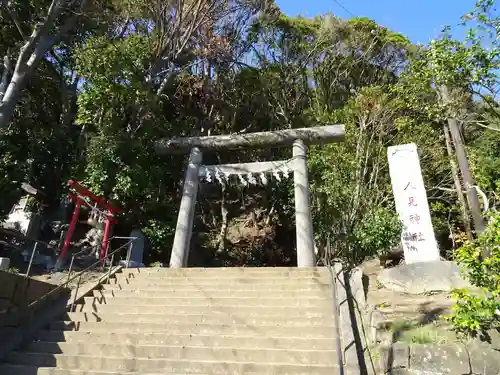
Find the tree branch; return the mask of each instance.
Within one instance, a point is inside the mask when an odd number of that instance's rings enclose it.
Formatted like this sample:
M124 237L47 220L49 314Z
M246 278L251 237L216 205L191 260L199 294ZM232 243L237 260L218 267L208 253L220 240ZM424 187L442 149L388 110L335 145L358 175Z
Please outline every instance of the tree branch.
M0 83L0 102L1 102L7 89L9 81L9 75L12 71L12 64L8 54L4 57L3 68L4 66Z
M23 40L26 40L27 38L21 27L21 24L18 17L16 12L12 9L9 6L9 1L7 0L1 0L1 5L6 8L7 11L11 17L20 35Z
M57 18L60 14L62 10L63 5L67 0L53 0L50 6L46 17L44 22L36 25L31 35L25 45L21 49L21 53L19 57L18 63L19 65L26 64L35 50L41 38L47 36L54 25Z

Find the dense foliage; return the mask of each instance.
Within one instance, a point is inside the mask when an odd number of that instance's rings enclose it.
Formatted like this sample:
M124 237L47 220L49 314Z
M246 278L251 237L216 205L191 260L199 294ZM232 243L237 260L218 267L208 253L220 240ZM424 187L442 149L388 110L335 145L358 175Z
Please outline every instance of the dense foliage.
M462 267L466 276L475 288L473 293L464 289L457 290L453 293L457 301L453 309L453 314L447 318L460 333L465 334L478 335L485 339L489 339L491 330L497 329L500 317L500 215L496 212L491 218L487 229L473 242L467 242L456 251L456 260ZM484 258L481 257L484 248L490 250L490 255Z
M403 36L365 18L340 19L330 14L309 18L283 16L272 0L94 1L53 0L60 6L48 13L50 1L44 0L2 2L0 13L0 52L4 60L0 90L0 216L5 214L22 193L20 185L24 180L45 191L47 213L65 193L65 182L73 177L125 209L127 218L141 223L153 247L155 260L168 261L174 231L185 162L184 156L159 157L152 146L156 139L187 135L230 134L341 123L346 124L346 138L343 143L310 149L310 173L316 242L320 250L330 237L335 256L354 266L368 257L388 251L398 240L400 226L395 213L385 152L389 145L414 142L418 145L437 238L443 253L457 245L453 239L468 228L454 183L443 125L448 115L459 119L474 176L495 208L500 188L498 168L500 150L498 88L498 20L491 0L480 0L474 10L464 17L462 26L470 29L465 40L457 41L445 29L442 37L426 46L416 46ZM203 184L200 194L191 261L196 264L293 264L294 233L293 192L290 183L271 181L266 187L218 186ZM266 149L232 153L204 154L204 163L287 159L291 151ZM453 88L453 100L444 104L434 89L441 84Z

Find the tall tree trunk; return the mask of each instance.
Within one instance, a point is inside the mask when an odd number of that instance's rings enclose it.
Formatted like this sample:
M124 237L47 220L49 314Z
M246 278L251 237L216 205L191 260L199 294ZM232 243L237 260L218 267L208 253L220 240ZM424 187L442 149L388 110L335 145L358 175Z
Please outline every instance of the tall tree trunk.
M68 0L53 0L48 10L46 18L42 23L35 25L33 32L26 40L25 44L21 47L15 68L4 95L0 103L0 129L6 127L14 114L15 108L21 97L23 91L27 84L32 73L37 67L39 63L52 48L61 41L64 36L76 25L79 16L88 0L81 0L71 5L74 11L71 16L64 20L56 35L51 35L51 31L55 26L56 22L62 11L65 7L69 7L71 2Z
M15 71L11 79L0 104L0 129L6 127L10 121L13 115L15 108L21 97L23 89L26 87L28 79L28 74Z
M467 206L467 203L464 196L459 175L458 167L456 162L452 144L449 131L449 128L447 124L443 124L443 129L445 137L445 141L450 163L451 170L454 182L455 188L459 202L461 210L463 222L469 240L473 240L470 218Z
M9 75L11 74L12 68L12 64L9 57L7 53L4 57L2 74L0 82L0 102L2 101L5 94L6 93L9 81Z

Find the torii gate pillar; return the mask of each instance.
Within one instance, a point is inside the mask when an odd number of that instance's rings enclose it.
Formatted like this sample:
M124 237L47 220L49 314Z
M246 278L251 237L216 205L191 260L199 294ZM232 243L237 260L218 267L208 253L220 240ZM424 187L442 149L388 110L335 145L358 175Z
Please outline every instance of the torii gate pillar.
M294 190L295 206L296 228L296 240L297 262L297 267L315 267L314 240L310 199L307 160L307 147L302 140L297 140L293 143L294 171Z
M174 240L171 254L170 265L171 268L178 268L187 267L194 218L199 182L199 170L202 160L202 152L197 148L193 148L190 154L188 167L186 171L182 197L180 205Z

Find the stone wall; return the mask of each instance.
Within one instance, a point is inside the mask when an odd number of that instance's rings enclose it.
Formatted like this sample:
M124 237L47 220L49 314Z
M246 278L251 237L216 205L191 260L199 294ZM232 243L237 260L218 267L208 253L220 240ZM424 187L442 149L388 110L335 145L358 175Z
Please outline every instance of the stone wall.
M366 342L366 366L370 375L380 375L384 374L401 375L500 375L500 331L490 331L491 343L482 342L478 339L468 339L463 342L452 340L444 340L438 344L419 344L411 341L403 342L397 341L397 334L389 329L394 321L394 316L390 317L380 311L376 305L363 304L364 297L361 292L358 296L354 295L355 299L360 300L365 307L362 318L366 334L363 338ZM445 289L441 280L450 284L454 284L453 276L442 277L433 269L431 272L426 272L429 286L433 289L439 284L438 290ZM421 281L418 285L416 281L424 278L411 275L405 284L398 279L397 287L405 285L403 292L408 292L411 288L426 286ZM392 296L386 293L385 300L390 302L397 309L404 311L405 305L396 291ZM356 283L360 285L360 276L355 279L351 280L351 288L356 290ZM421 298L421 294L408 294L404 297L417 300ZM414 305L417 310L421 303L417 302ZM444 275L447 272L436 267ZM399 272L397 268L393 268L391 272ZM452 285L446 288L451 289L457 285ZM451 266L452 274L456 273ZM430 298L436 299L436 295ZM419 317L423 314L419 311ZM351 375L348 371L346 375Z
M438 345L429 345L407 344L398 342L389 347L385 347L381 348L380 364L381 374L404 375L416 374L437 375L443 375L447 374L454 375L464 374L491 375L496 375L500 374L500 352L490 345L481 344L477 342L473 342L468 344Z
M51 296L35 307L29 308L30 304L38 300L42 297L56 288L58 286L6 272L0 271L0 329L5 330L17 327L32 316L38 309L59 298L69 297L70 289L62 288L52 294Z

